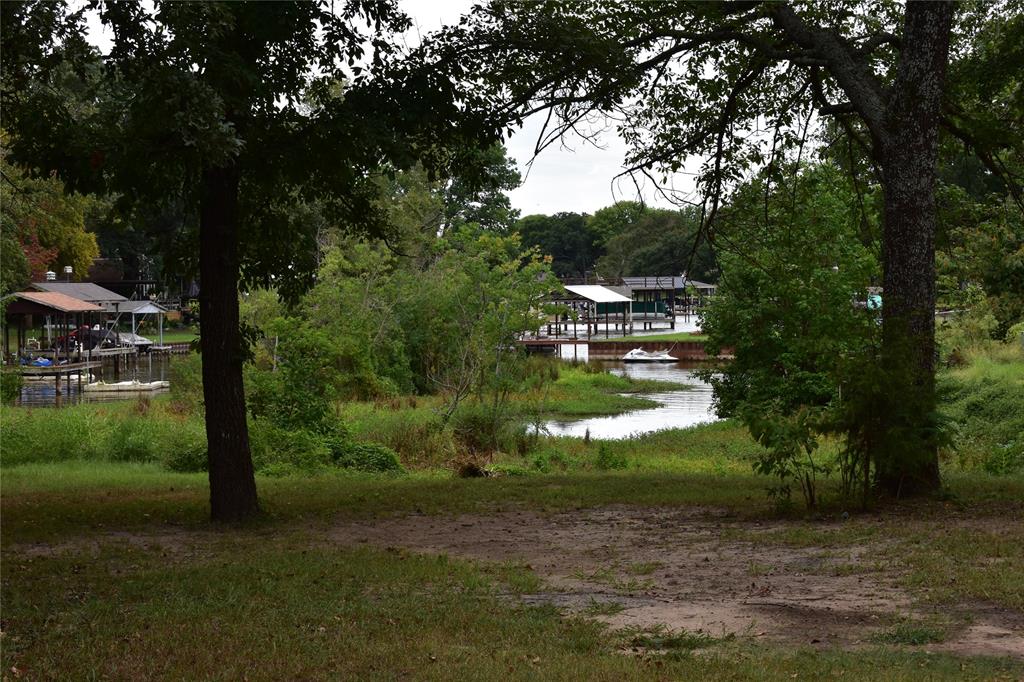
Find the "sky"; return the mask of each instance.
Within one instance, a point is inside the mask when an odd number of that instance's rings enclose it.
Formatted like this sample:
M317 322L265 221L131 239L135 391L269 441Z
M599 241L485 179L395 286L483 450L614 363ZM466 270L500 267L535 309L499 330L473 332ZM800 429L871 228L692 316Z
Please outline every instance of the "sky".
M543 113L525 120L524 126L505 142L509 156L515 160L524 179L522 185L509 193L512 205L524 215L563 212L592 213L619 200L642 200L650 205L668 207L672 206L649 184L641 186L642 195L638 196L637 189L628 178L615 180L616 175L621 172L628 147L612 129L602 133L593 142L571 137L550 146L535 157L534 152L537 136L543 124ZM456 21L473 6L475 0L400 0L400 5L413 20L415 34L424 35ZM90 39L105 53L113 39L94 15L89 17ZM689 189L687 176L680 175L673 180L677 189ZM410 43L418 42L413 34Z
M621 172L628 148L612 129L598 136L597 146L579 139L570 138L550 146L534 158L534 151L538 134L543 124L543 113L525 121L524 127L505 142L510 157L515 159L524 179L523 185L509 193L513 206L524 215L540 213L547 214L566 211L591 213L616 201L638 199L637 190L628 178L615 181L615 176ZM402 0L401 5L413 20L422 35L434 31L443 25L453 23L474 4L474 0ZM659 196L654 186L641 186L643 200L650 205L670 207L669 203ZM687 177L680 175L674 180L676 189L689 189Z

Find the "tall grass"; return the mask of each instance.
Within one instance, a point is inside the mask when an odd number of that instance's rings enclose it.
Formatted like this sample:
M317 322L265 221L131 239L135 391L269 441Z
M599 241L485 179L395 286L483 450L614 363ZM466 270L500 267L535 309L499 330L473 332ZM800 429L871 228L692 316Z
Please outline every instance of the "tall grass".
M1024 473L1024 349L1018 344L1004 344L992 342L974 346L963 352L963 365L947 371L940 378L944 413L954 426L954 450L956 463L965 470L980 468L992 474Z
M93 405L86 404L62 409L5 408L0 428L0 462L5 468L31 463L73 461L146 462L163 462L181 451L205 444L205 434L201 419L171 413L164 401L144 401Z

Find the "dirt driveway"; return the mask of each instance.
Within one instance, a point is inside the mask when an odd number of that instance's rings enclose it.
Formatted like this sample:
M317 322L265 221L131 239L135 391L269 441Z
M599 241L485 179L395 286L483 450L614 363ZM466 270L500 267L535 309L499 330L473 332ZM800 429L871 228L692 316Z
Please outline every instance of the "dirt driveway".
M787 522L754 522L738 519L716 510L607 507L550 514L524 512L446 517L416 516L341 524L331 528L330 540L343 544L367 544L481 560L525 564L545 580L551 591L523 597L531 603L547 602L603 620L614 627L667 628L717 636L734 635L803 645L857 647L900 622L946 622L946 639L924 648L961 654L1024 657L1024 612L978 605L936 613L925 611L898 584L901 573L881 559L886 541L835 548L782 546L757 540L758 535L785 530Z

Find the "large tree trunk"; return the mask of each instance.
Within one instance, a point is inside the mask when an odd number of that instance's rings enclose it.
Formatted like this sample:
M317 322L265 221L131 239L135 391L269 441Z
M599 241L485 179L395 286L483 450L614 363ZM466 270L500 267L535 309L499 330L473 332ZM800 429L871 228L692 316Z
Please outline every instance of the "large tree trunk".
M886 400L883 442L877 455L876 481L882 489L899 496L934 490L940 486L936 424L934 312L936 299L934 238L936 229L935 192L939 120L946 67L953 6L945 2L908 2L900 63L887 116L888 138L881 155L884 177L885 199L883 254L884 276L883 335L882 349Z
M235 521L251 517L258 512L258 503L248 436L242 373L244 359L243 344L239 323L238 290L239 267L237 214L239 182L237 168L210 168L203 172L200 220L200 308L202 365L209 471L211 515L215 521Z

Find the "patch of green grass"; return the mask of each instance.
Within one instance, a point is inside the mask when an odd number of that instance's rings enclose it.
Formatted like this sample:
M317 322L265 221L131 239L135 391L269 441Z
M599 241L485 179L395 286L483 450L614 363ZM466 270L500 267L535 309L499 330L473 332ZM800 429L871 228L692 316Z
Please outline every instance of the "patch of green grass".
M163 333L163 339L165 343L189 343L196 339L197 335L194 330L184 329L177 329L171 330L165 329ZM147 333L143 334L155 342L159 340L160 336L158 330L154 330Z
M603 584L621 593L633 593L646 591L654 588L654 582L648 579L641 579L631 576L621 577L615 567L607 566L595 570L589 573L578 571L573 576L578 580Z
M201 418L177 414L170 410L170 403L164 395L154 399L144 398L106 403L86 403L60 409L12 407L4 408L3 418L0 422L0 441L3 445L0 461L5 468L24 464L75 460L84 461L160 462L183 450L193 448L205 443L204 425Z
M525 411L541 413L547 417L578 417L607 415L657 406L657 402L639 396L638 394L670 390L684 390L686 386L678 383L626 377L603 372L588 371L582 367L565 366L559 369L559 378L548 386L516 398Z
M732 421L721 421L683 429L674 429L644 434L614 441L593 441L587 445L582 438L566 437L551 437L542 439L535 456L542 458L537 471L552 470L553 461L561 471L572 472L616 467L636 472L719 475L728 478L734 476L745 477L751 475L753 456L761 448L749 435L745 428ZM499 454L496 461L504 463L523 463L521 458ZM601 457L602 446L607 452Z
M655 561L649 562L639 562L630 564L625 568L626 572L635 575L649 575L653 573L664 566L663 562Z
M978 523L965 522L960 528L950 524L940 531L929 527L926 521L906 524L896 535L900 542L888 553L888 557L903 564L909 569L902 581L906 586L919 593L922 601L941 604L967 600L995 603L1018 610L1024 610L1024 515L1018 507L1017 512Z
M944 395L942 410L955 427L953 457L962 469L982 469L994 474L1024 473L1024 351L1019 344L993 344L973 349L967 355L969 364L940 374L940 386Z
M613 601L599 601L592 598L582 612L588 616L612 616L622 612L626 608L622 603Z
M602 338L597 338L591 339L591 343L616 342L670 341L682 341L703 342L707 340L707 335L699 334L694 334L690 332L668 332L659 334L637 334L621 337L614 337L606 339Z
M883 644L897 644L918 646L927 644L943 642L947 636L944 629L936 625L917 621L907 620L898 623L887 630L877 633L871 637L873 642Z
M768 508L762 493L762 483L752 474L741 477L623 472L583 472L528 476L459 479L449 471L418 472L399 477L355 472L333 471L306 477L256 478L266 523L304 518L366 518L385 514L489 512L520 508L556 510L619 504L660 506L701 505L729 508L748 514L764 513ZM204 474L175 474L161 470L158 465L125 465L65 462L17 467L3 472L4 492L0 502L3 519L3 542L27 542L100 532L111 527L139 528L155 523L194 526L206 524L209 494Z
M727 641L732 641L735 637L716 638L704 632L691 632L683 630L673 631L664 627L658 627L639 630L624 629L620 634L626 636L627 646L648 651L693 651L706 648Z

